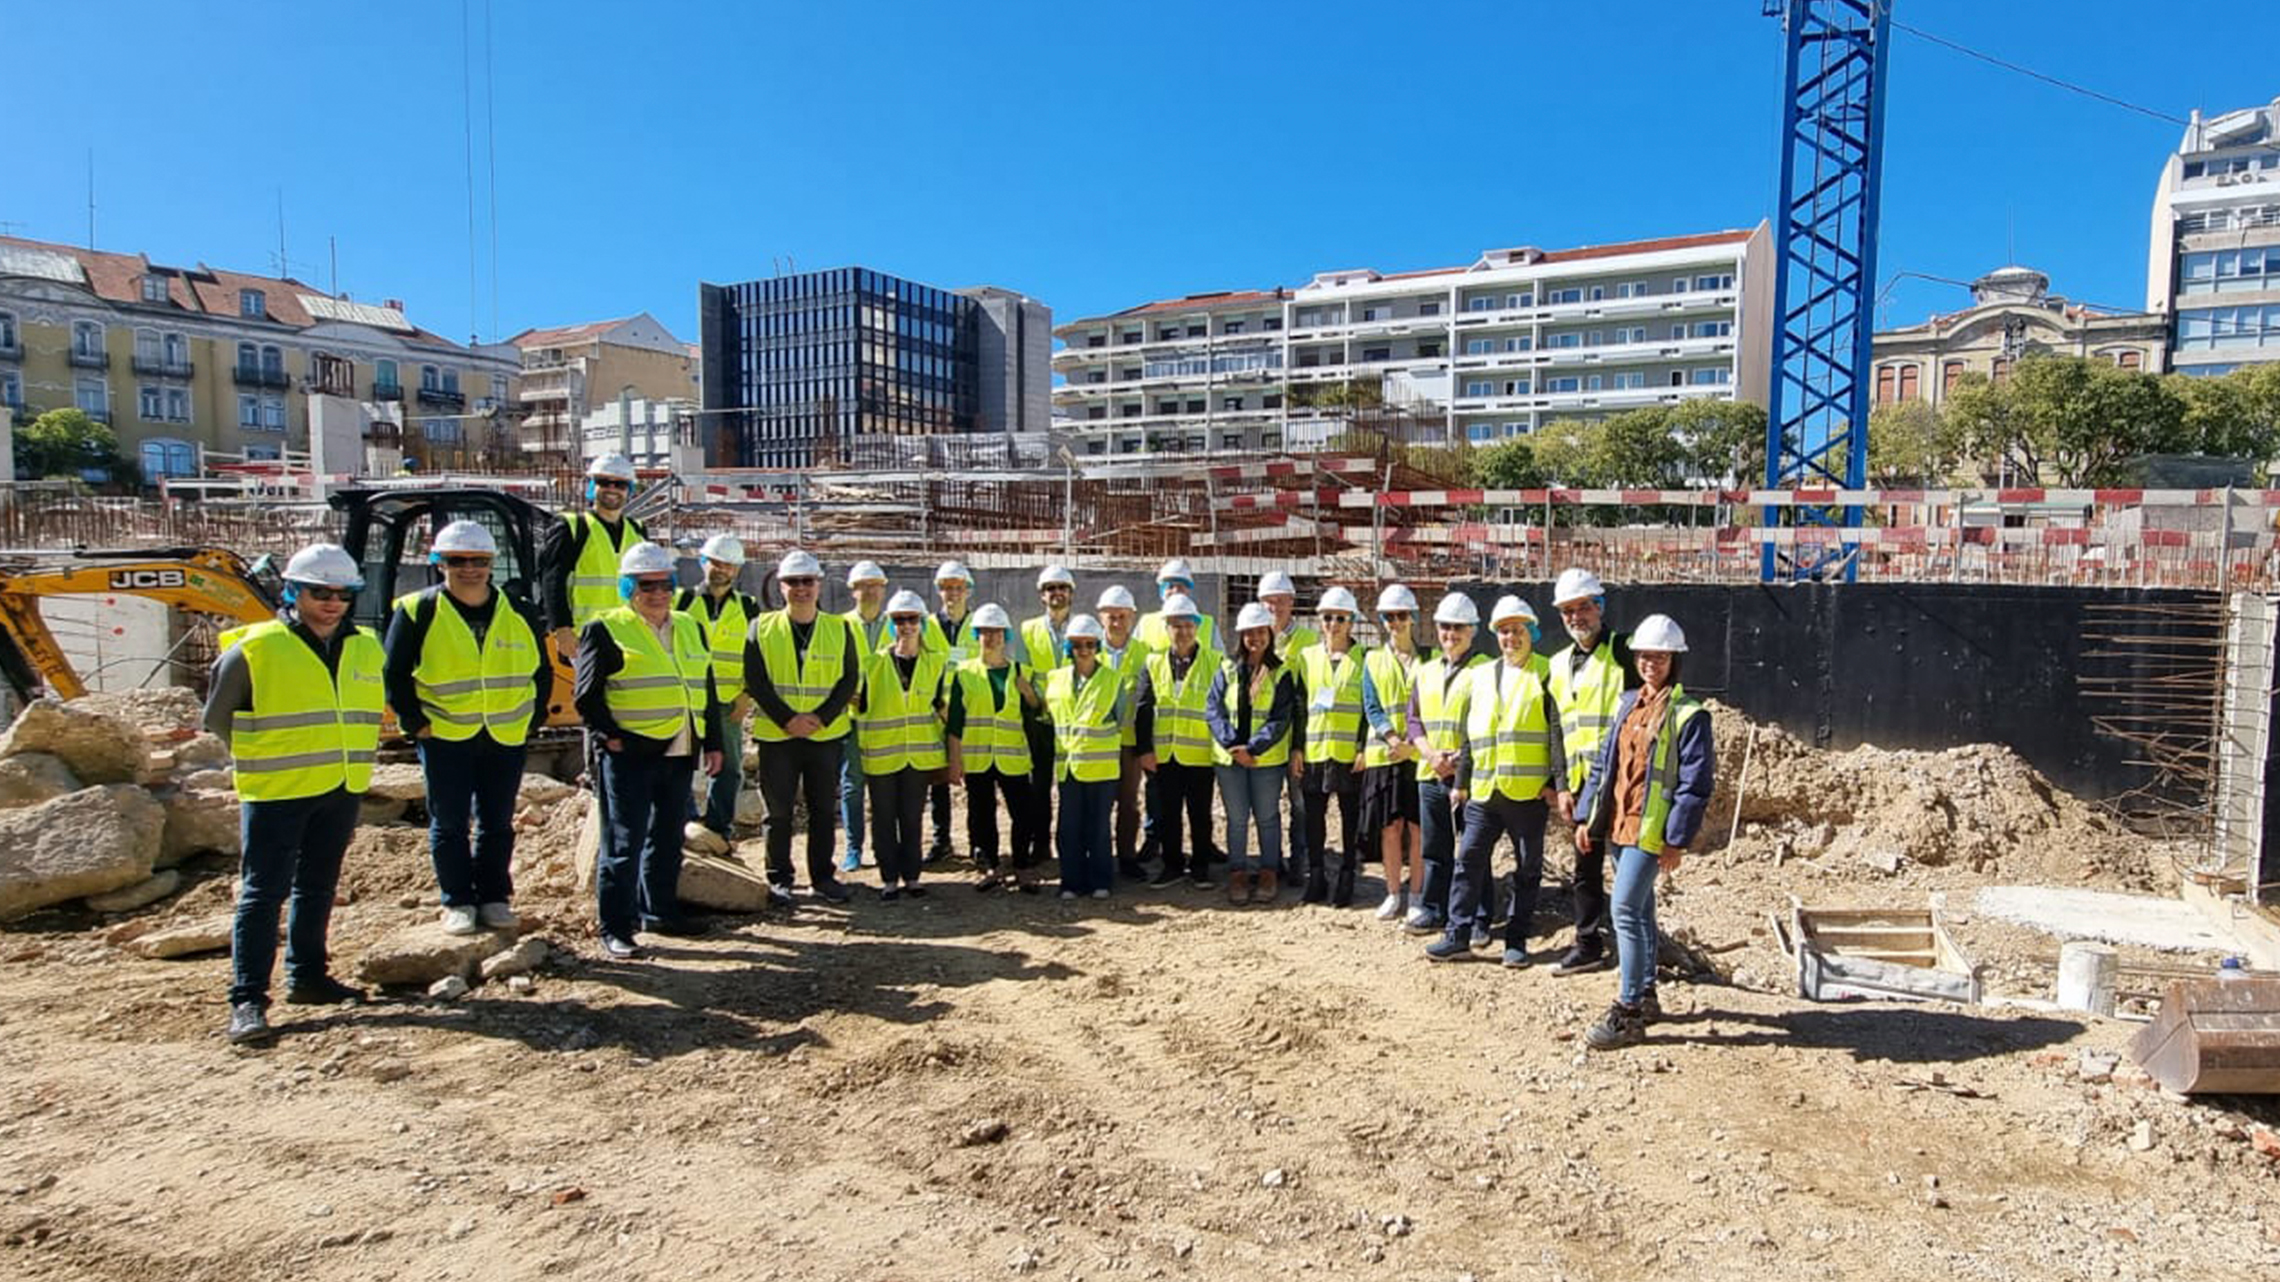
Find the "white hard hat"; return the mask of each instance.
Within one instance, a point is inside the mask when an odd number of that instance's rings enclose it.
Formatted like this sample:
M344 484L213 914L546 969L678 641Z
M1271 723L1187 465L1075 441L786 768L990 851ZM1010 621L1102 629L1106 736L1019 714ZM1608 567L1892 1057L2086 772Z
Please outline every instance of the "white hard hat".
M644 541L629 547L622 555L619 568L620 576L632 576L674 573L677 568L673 552L653 542Z
M1597 576L1590 571L1578 568L1572 568L1562 572L1557 578L1553 592L1553 603L1556 607L1563 606L1575 601L1602 596L1605 590Z
M1510 619L1521 619L1531 623L1538 623L1538 617L1530 605L1517 595L1506 594L1497 600L1491 614L1491 627Z
M1290 575L1282 571L1270 571L1261 577L1256 594L1260 598L1271 596L1296 596L1296 587Z
M496 540L487 527L473 520L461 519L450 522L437 533L431 548L434 553L468 553L497 556Z
M1089 614L1077 614L1071 619L1066 632L1066 640L1090 639L1099 642L1105 642L1105 630L1097 619Z
M590 478L602 478L621 479L630 483L636 479L634 464L623 454L612 453L598 457L589 464L585 474Z
M1477 627L1480 617L1477 605L1470 596L1460 592L1451 592L1444 596L1438 604L1434 613L1435 623Z
M716 534L705 541L700 550L700 556L705 559L740 568L746 561L745 549L740 539L732 535Z
M935 573L933 581L938 584L950 581L959 581L971 584L973 580L972 574L962 562L955 560L944 561Z
M1121 585L1112 585L1102 591L1096 603L1096 609L1101 610L1113 609L1137 610L1135 599L1130 591Z
M788 577L820 578L822 570L820 563L812 554L804 550L795 549L784 554L777 565L776 576L779 580Z
M1392 584L1381 590L1376 603L1376 612L1382 614L1392 611L1408 611L1414 613L1419 609L1417 599L1411 589L1401 584Z
M1629 642L1631 650L1674 653L1685 653L1688 649L1686 638L1680 626L1668 616L1659 613L1646 616L1632 633Z
M1167 621L1174 618L1186 618L1200 620L1201 613L1193 599L1185 593L1175 592L1163 601L1161 614Z
M1037 577L1036 586L1040 589L1054 585L1062 585L1074 588L1074 579L1070 572L1062 565L1054 564L1044 568Z
M336 588L360 589L364 586L361 568L345 549L333 543L316 543L301 549L290 558L281 577L290 582Z
M917 593L907 590L902 590L893 594L886 606L885 613L890 616L911 615L925 616L927 610L926 603Z
M847 585L851 588L867 582L887 583L887 576L875 562L865 560L856 562L850 569L847 576Z
M975 630L985 629L1011 630L1011 618L1002 607L994 603L983 605L973 612L970 622Z
M1316 607L1317 615L1332 612L1342 612L1349 615L1358 614L1358 603L1351 591L1343 587L1335 586L1326 590L1322 595Z
M1160 583L1170 580L1178 580L1193 583L1196 577L1189 565L1184 559L1175 557L1164 562L1156 576L1156 581Z
M1261 603L1253 602L1243 606L1238 614L1236 628L1238 632L1245 631L1255 628L1274 628L1274 620L1271 611Z

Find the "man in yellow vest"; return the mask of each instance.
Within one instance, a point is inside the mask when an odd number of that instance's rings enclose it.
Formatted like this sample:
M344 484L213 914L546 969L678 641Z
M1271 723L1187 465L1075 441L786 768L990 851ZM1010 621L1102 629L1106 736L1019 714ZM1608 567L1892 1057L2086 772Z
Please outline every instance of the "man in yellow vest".
M1417 793L1416 819L1426 871L1422 892L1402 926L1411 935L1440 935L1446 928L1457 846L1463 829L1463 807L1452 802L1471 670L1491 661L1472 650L1480 613L1474 600L1460 590L1450 589L1433 611L1439 653L1417 665L1408 689L1406 713L1390 714L1378 732L1409 748L1407 759L1381 753L1389 762L1406 767L1413 759Z
M1164 562L1157 574L1157 590L1163 607L1142 616L1135 634L1154 651L1161 651L1169 645L1168 608L1170 599L1176 595L1187 597L1192 606L1197 600L1194 571L1184 559L1175 557ZM1216 660L1220 654L1214 619L1208 613L1198 619L1198 645Z
M1549 659L1550 688L1561 709L1563 734L1568 754L1566 783L1570 792L1581 792L1590 764L1612 726L1616 707L1624 693L1641 685L1627 635L1606 628L1604 586L1591 571L1571 567L1557 578L1552 598L1572 643ZM1588 850L1579 844L1575 858L1572 897L1575 932L1571 947L1552 967L1553 975L1564 976L1605 969L1616 961L1610 941L1605 873L1606 852L1601 843L1587 840ZM1573 823L1574 815L1563 810L1561 818Z
M285 608L279 619L226 632L203 715L204 728L229 742L242 814L241 876L232 935L229 1040L234 1043L264 1042L272 1034L265 1015L276 956L279 907L288 905L286 952L287 1001L298 1005L361 1002L364 993L330 976L326 951L329 921L343 857L352 837L376 756L383 707L383 654L378 640L347 617L363 577L353 557L334 544L314 544L294 554L283 571Z
M1105 631L1100 662L1117 672L1121 685L1119 713L1121 753L1118 793L1114 809L1114 833L1119 876L1136 882L1149 879L1139 845L1142 832L1148 826L1141 802L1146 775L1138 761L1134 703L1149 647L1133 633L1137 618L1136 602L1128 588L1113 584L1100 593L1095 612Z
M755 598L737 589L746 556L740 539L723 533L708 538L699 552L706 583L699 589L682 588L675 596L674 609L692 616L706 633L711 654L714 688L725 709L724 749L721 767L706 784L706 800L697 824L733 843L733 824L742 783L742 732L753 705L743 686L743 638L761 611Z
M400 731L414 738L423 770L433 864L443 905L442 922L446 934L471 935L484 928L509 930L519 925L511 909L514 820L529 736L548 716L554 668L539 639L545 634L534 609L499 592L490 581L497 542L480 522L458 519L438 532L429 554L443 581L397 600L384 640L386 694Z
M1037 577L1036 588L1044 612L1024 620L1020 626L1020 657L1041 686L1053 669L1066 662L1063 644L1072 615L1075 586L1072 574L1064 567L1055 563L1044 568ZM1022 855L1031 863L1042 863L1052 851L1051 828L1054 728L1043 714L1027 718L1026 731L1032 764L1031 791L1036 820L1029 826L1033 847Z
M890 621L885 612L888 589L888 578L876 563L864 559L851 567L845 581L855 599L855 607L842 615L856 631L861 652L866 655L885 649L893 640ZM840 782L840 822L846 845L839 867L842 873L858 872L863 865L865 826L865 782L860 751L843 753Z
M636 483L635 468L623 454L611 454L595 459L586 470L586 513L564 512L561 521L547 529L539 555L541 599L557 651L567 660L573 659L579 631L600 614L619 607L618 566L624 552L648 537L641 523L624 515Z
M1204 654L1198 640L1199 609L1187 595L1177 593L1164 602L1162 612L1168 631L1167 648L1148 652L1139 670L1139 683L1133 703L1137 762L1153 781L1154 827L1162 863L1151 885L1158 888L1173 886L1185 875L1196 889L1209 889L1211 804L1216 785L1214 744L1207 721L1206 704L1218 665ZM1186 819L1187 853L1182 852L1182 817Z
M1294 657L1310 646L1320 643L1322 636L1318 630L1300 621L1296 613L1296 583L1286 571L1268 571L1260 578L1256 596L1261 603L1267 606L1275 621L1274 646L1278 654ZM1318 617L1322 607L1317 604Z
M1122 685L1116 673L1099 664L1099 648L1105 632L1091 615L1076 615L1068 626L1069 662L1048 674L1043 697L1055 729L1060 819L1056 836L1060 868L1060 899L1070 901L1087 894L1096 899L1109 899L1114 882L1111 818L1119 770L1118 694Z
M856 629L843 615L820 611L821 563L803 549L782 556L775 576L786 603L782 609L761 614L747 634L744 650L744 683L757 708L750 730L758 743L759 770L765 811L767 864L772 900L789 905L794 882L791 852L794 798L804 801L807 823L806 858L811 894L832 903L846 903L850 894L840 885L833 856L833 823L844 755L850 750L851 713L864 655Z
M1353 639L1353 625L1359 604L1349 589L1334 586L1324 591L1315 609L1326 636L1293 654L1306 702L1304 764L1298 794L1299 841L1292 843L1294 860L1304 858L1304 867L1292 871L1304 877L1303 902L1344 906L1352 903L1359 860L1360 759L1366 737L1362 691L1368 649ZM1340 866L1334 884L1329 875L1327 807L1334 798L1338 803L1341 821Z
M620 561L619 591L626 604L592 620L580 635L574 700L588 732L600 742L599 772L605 826L595 874L601 933L606 954L618 960L638 957L637 931L684 937L705 933L702 921L684 912L678 897L685 824L696 770L711 774L719 770L724 742L722 707L713 689L710 649L704 632L692 617L672 610L676 564L672 552L651 542L629 547Z
M923 638L926 649L944 655L946 668L954 668L979 652L971 616L972 574L962 562L950 559L937 568L934 581L940 608L926 619ZM930 787L928 805L931 834L923 862L930 864L942 862L952 854L950 789L946 781Z

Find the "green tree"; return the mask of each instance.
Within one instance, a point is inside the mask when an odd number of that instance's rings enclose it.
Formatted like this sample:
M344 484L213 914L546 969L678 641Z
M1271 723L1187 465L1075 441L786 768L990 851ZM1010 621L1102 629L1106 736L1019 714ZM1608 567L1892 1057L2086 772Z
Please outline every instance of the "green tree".
M2216 378L2171 374L2165 384L2183 403L2183 451L2266 464L2280 451L2280 365L2250 366Z
M76 408L48 410L14 432L17 473L38 479L57 478L79 479L85 469L98 468L116 471L119 461L116 437L111 428Z
M1474 451L1471 469L1473 484L1485 489L1524 489L1541 488L1550 483L1550 478L1537 460L1534 444L1529 437L1517 437Z
M1543 425L1529 438L1532 460L1549 483L1569 487L1591 487L1602 483L1597 461L1604 423L1572 419L1558 419Z
M1868 467L1870 484L1884 487L1937 486L1950 481L1961 457L1962 436L1948 417L1922 399L1916 399L1876 406L1869 422Z
M1675 488L1685 482L1691 461L1689 450L1674 428L1669 408L1652 406L1613 415L1601 424L1594 468L1602 485L1644 488Z
M1744 402L1698 399L1665 408L1667 429L1675 435L1685 449L1690 482L1750 485L1760 484L1764 475L1767 421L1764 407Z
M1967 374L1949 400L1948 413L1970 452L1992 471L2016 484L2110 485L2122 477L2127 461L2143 454L2172 452L2188 447L2184 399L2160 378L2082 357L2030 356L2019 361L2007 383L1997 384Z

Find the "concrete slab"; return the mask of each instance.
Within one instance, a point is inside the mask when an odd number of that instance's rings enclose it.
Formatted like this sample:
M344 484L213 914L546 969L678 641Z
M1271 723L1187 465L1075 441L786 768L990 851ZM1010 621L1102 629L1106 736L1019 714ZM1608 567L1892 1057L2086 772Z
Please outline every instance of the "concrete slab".
M1979 914L2035 929L2062 939L2091 939L2181 952L2206 951L2233 953L2241 950L2239 941L2216 926L2197 907L2175 899L2075 889L2022 886L1993 886L1980 889L1974 903Z

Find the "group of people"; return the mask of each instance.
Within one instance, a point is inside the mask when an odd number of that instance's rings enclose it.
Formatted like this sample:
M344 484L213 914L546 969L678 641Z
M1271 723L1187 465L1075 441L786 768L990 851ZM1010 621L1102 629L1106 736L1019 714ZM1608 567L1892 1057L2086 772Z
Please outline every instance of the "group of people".
M1157 572L1157 608L1143 615L1129 590L1113 585L1079 613L1073 574L1054 564L1036 576L1040 612L1018 623L997 603L973 604L974 575L954 560L936 570L932 604L862 561L847 573L854 609L823 611L821 563L796 549L774 567L784 605L768 611L738 588L745 552L725 535L702 546L703 586L679 588L673 555L624 513L635 479L629 462L607 457L589 469L587 507L550 529L541 558L542 608L557 650L570 657L605 829L595 875L602 949L614 959L639 957L638 935L702 933L676 896L693 790L705 793L696 823L730 835L747 733L757 756L771 901L792 902L794 810L804 810L808 890L833 904L851 898L841 875L875 863L882 902L928 894L922 871L950 854L951 787L963 788L976 889L1041 893L1050 849L1061 900L1108 899L1120 883L1211 888L1220 857L1231 904L1274 903L1287 876L1305 902L1351 905L1365 851L1381 861L1386 892L1376 916L1423 937L1432 961L1465 959L1490 946L1504 907L1503 965L1524 968L1552 816L1573 827L1575 933L1554 974L1620 969L1617 998L1585 1037L1594 1049L1631 1044L1656 1015L1654 885L1694 841L1713 782L1709 717L1679 682L1685 634L1662 614L1615 632L1598 579L1579 568L1559 575L1551 596L1570 645L1546 656L1535 609L1509 594L1489 611L1495 654L1475 653L1479 606L1461 591L1442 597L1423 636L1416 594L1399 583L1377 593L1374 642L1359 639L1360 601L1345 587L1326 588L1306 625L1288 574L1266 574L1223 643L1182 559ZM288 900L287 1001L359 1000L325 969L324 922L387 706L417 743L428 782L433 854L447 931L511 926L512 809L529 731L545 719L552 683L537 612L492 588L489 532L460 521L438 531L431 554L443 581L397 600L382 643L346 619L362 573L338 547L307 548L288 565L282 616L225 638L206 723L231 739L246 816L230 1037L263 1038L278 907ZM1512 900L1500 905L1494 855L1508 837L1515 849ZM1226 813L1224 856L1213 846L1212 795Z

